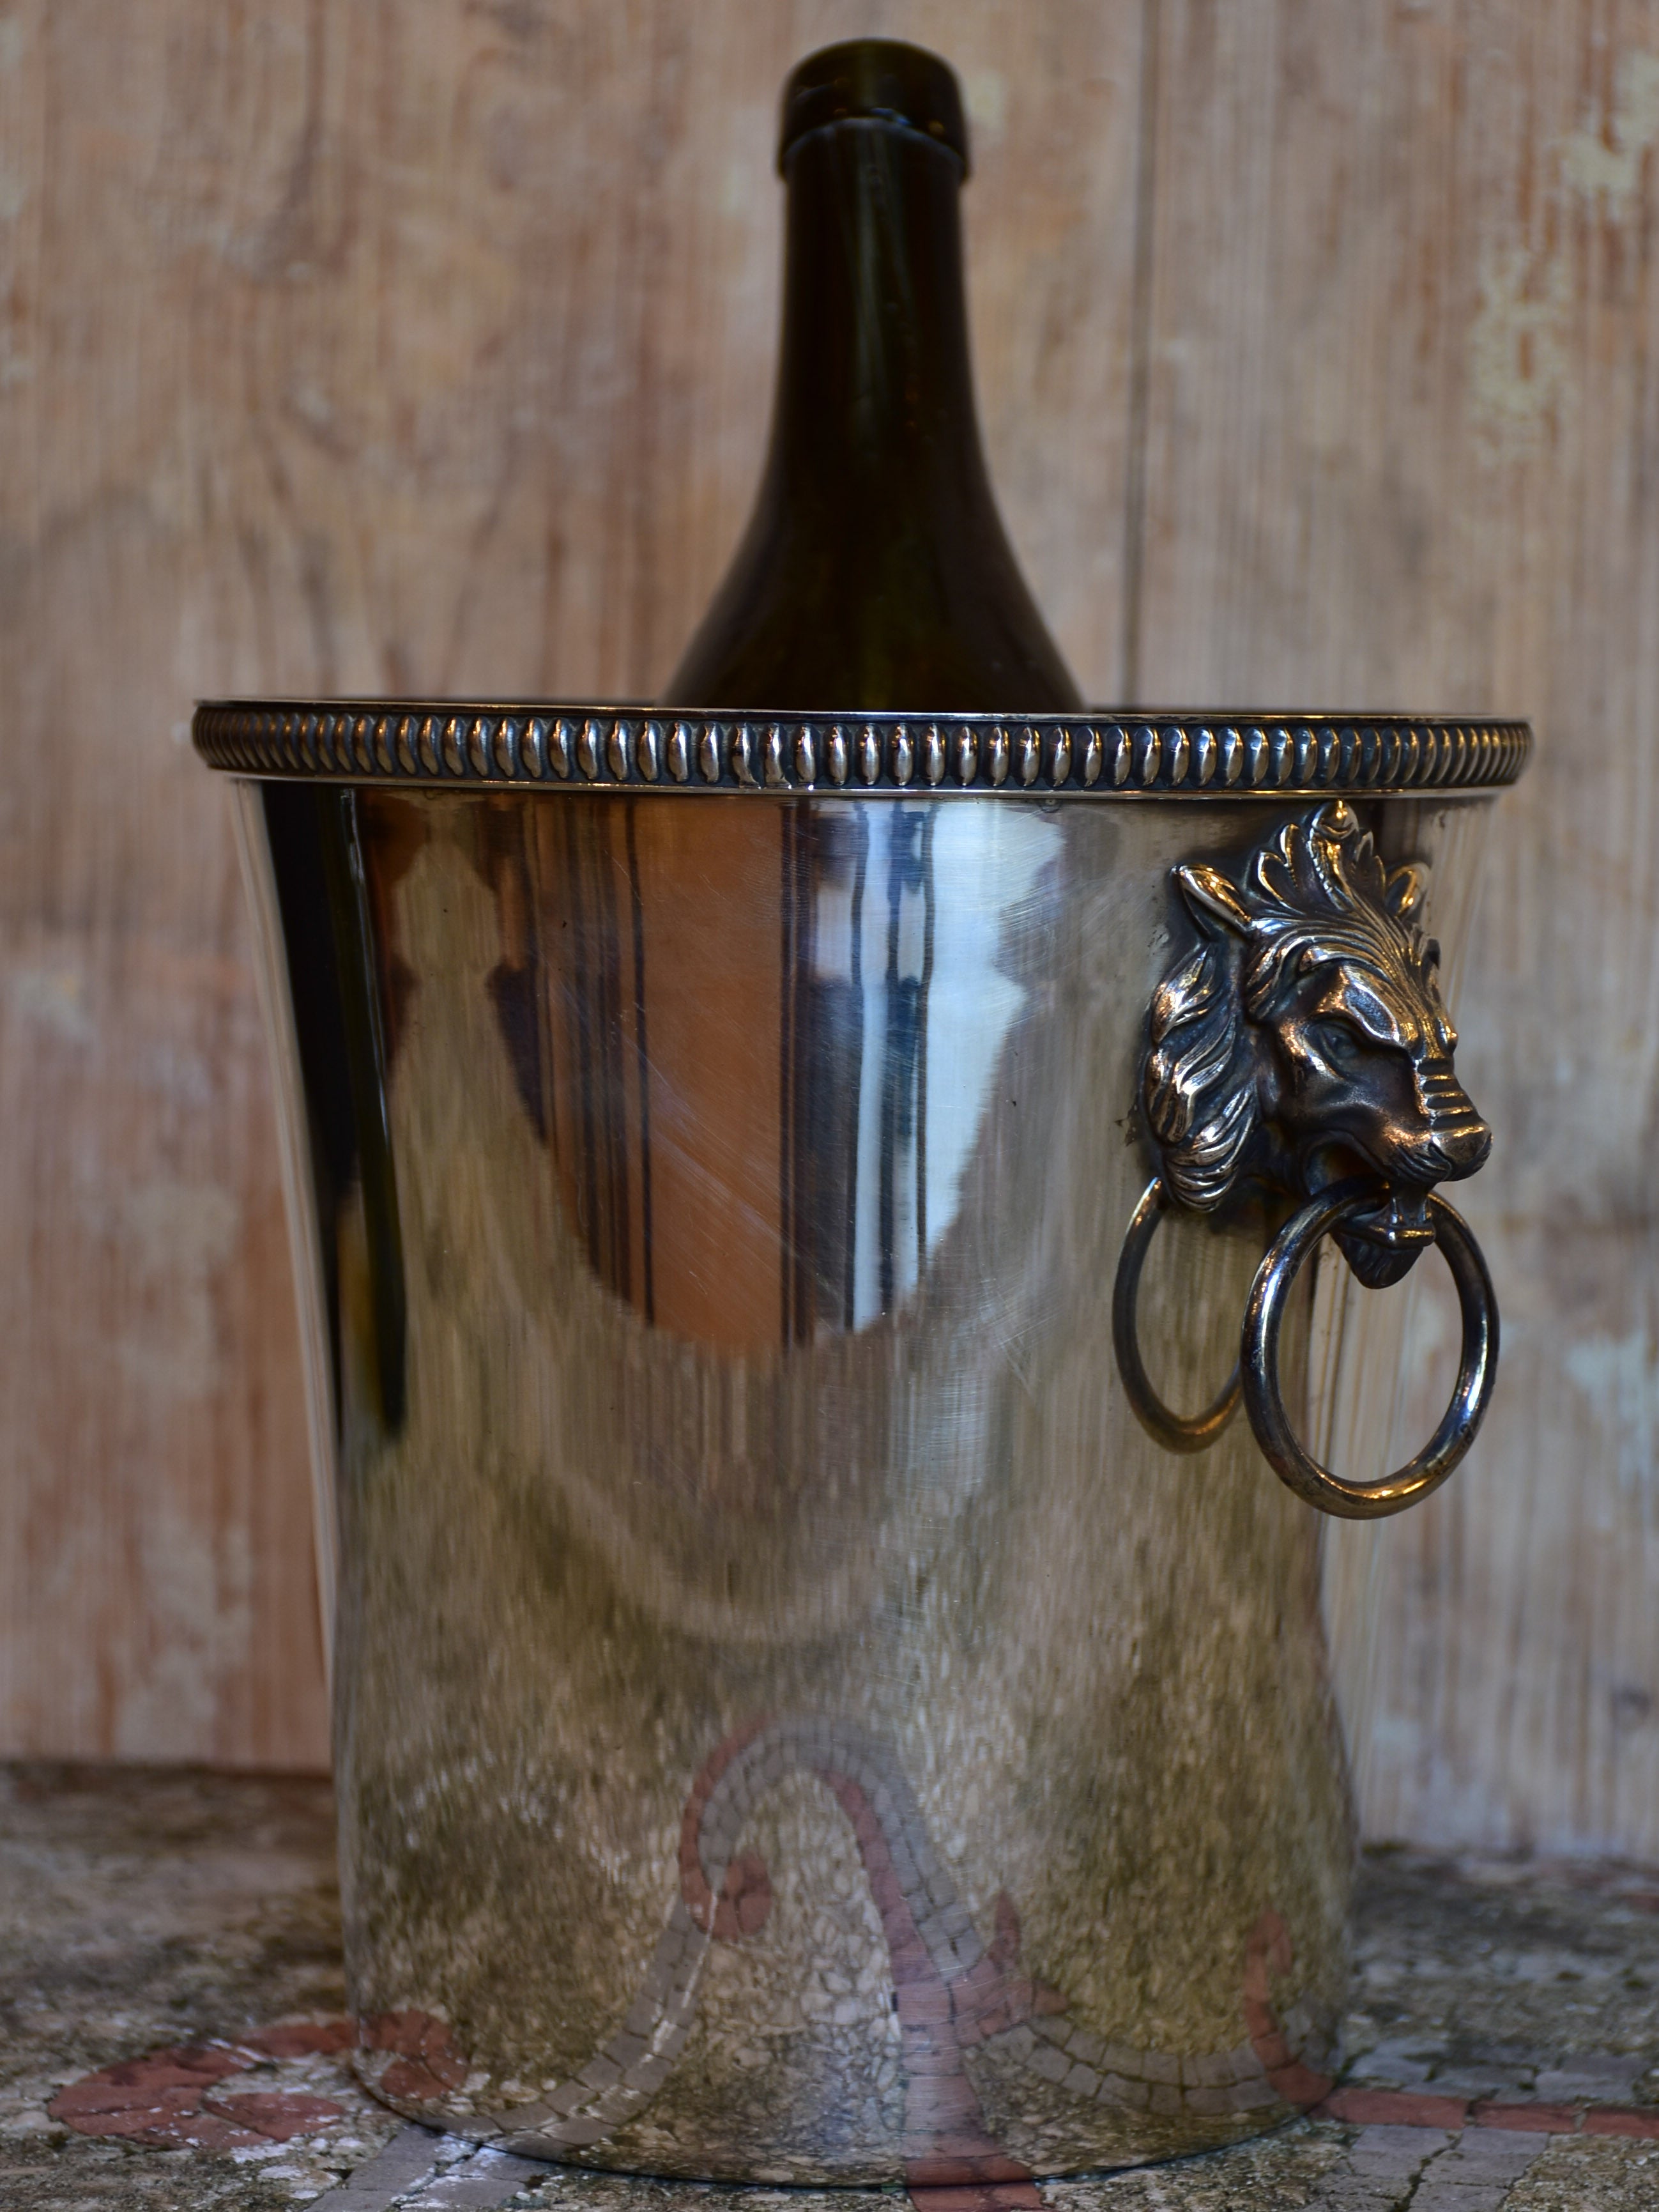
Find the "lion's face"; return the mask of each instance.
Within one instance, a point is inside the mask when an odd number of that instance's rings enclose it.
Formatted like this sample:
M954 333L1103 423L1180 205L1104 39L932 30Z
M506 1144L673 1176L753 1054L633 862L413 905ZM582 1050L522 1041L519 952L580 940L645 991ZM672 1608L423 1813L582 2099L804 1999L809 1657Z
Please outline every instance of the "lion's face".
M1437 946L1410 922L1421 891L1414 870L1385 871L1346 805L1338 803L1286 828L1254 855L1238 886L1205 866L1181 869L1177 877L1205 941L1156 994L1142 1099L1171 1189L1185 1203L1211 1211L1240 1180L1255 1179L1302 1199L1350 1174L1373 1172L1389 1185L1388 1203L1339 1239L1360 1278L1375 1285L1399 1279L1431 1236L1423 1201L1435 1184L1473 1173L1488 1156L1492 1136L1453 1072L1455 1035L1438 995Z

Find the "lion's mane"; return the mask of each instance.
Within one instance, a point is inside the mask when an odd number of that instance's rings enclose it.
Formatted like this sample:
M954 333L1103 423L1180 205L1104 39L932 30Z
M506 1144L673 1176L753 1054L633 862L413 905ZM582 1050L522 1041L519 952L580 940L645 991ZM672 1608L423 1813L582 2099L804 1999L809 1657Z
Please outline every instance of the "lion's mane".
M1241 1000L1237 954L1230 944L1206 942L1158 986L1151 1008L1151 1042L1142 1094L1148 1122L1161 1150L1164 1176L1179 1202L1197 1211L1213 1211L1230 1190L1258 1124L1255 1073Z

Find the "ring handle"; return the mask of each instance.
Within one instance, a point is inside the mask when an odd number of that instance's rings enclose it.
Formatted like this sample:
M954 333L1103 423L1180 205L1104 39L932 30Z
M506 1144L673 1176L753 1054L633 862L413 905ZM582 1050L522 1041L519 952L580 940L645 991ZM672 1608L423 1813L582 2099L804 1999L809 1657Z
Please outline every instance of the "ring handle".
M1118 1261L1112 1299L1112 1335L1118 1369L1132 1407L1141 1425L1159 1444L1173 1453L1197 1453L1212 1446L1233 1417L1241 1401L1242 1382L1237 1364L1220 1394L1204 1412L1194 1417L1182 1417L1166 1406L1152 1385L1139 1352L1136 1319L1139 1282L1147 1249L1170 1201L1161 1176L1155 1176L1140 1199L1129 1222Z
M1287 1296L1295 1278L1321 1239L1340 1223L1376 1210L1377 1185L1368 1178L1334 1185L1303 1206L1275 1237L1257 1273L1246 1310L1241 1353L1243 1400L1257 1444L1283 1481L1303 1499L1332 1515L1350 1519L1375 1519L1392 1515L1428 1496L1455 1469L1474 1441L1492 1394L1498 1350L1498 1316L1492 1279L1479 1246L1460 1215L1434 1193L1426 1197L1428 1218L1456 1285L1462 1322L1462 1356L1456 1384L1445 1413L1427 1445L1402 1468L1378 1481L1363 1485L1334 1474L1312 1458L1292 1431L1279 1387L1278 1368L1279 1334Z

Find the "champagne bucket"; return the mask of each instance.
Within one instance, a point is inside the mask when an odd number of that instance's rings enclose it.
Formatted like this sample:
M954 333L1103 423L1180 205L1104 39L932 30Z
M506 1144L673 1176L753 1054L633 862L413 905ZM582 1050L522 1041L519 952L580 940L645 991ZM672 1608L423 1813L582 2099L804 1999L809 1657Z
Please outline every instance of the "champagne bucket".
M348 1970L363 2079L404 2115L554 2160L750 2181L988 2185L1032 2205L1031 2177L1187 2153L1262 2130L1324 2096L1336 2061L1353 1837L1351 1759L1321 1611L1322 1513L1392 1512L1450 1473L1486 1404L1497 1317L1480 1253L1437 1187L1478 1167L1490 1138L1457 1079L1436 963L1464 932L1483 807L1525 763L1524 726L1323 718L741 718L607 708L223 703L198 710L198 749L233 776L271 1020L304 1325L330 1621ZM1431 1242L1452 1265L1464 1327L1456 1389L1440 1430L1398 1469L1386 1457L1401 1275Z

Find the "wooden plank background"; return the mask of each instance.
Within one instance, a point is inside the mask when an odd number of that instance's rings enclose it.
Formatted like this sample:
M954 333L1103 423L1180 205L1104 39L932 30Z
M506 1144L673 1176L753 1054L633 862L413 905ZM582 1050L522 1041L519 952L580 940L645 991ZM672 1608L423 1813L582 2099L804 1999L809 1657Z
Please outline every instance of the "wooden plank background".
M1261 700L1531 714L1544 743L1532 780L1498 809L1479 929L1460 980L1464 1066L1500 1146L1468 1200L1505 1296L1502 1394L1474 1459L1446 1494L1383 1534L1380 1712L1366 1790L1374 1833L1659 1856L1659 1243L1651 1196L1659 1029L1651 858L1659 693L1659 397L1652 270L1659 200L1659 11L1626 0L586 0L21 1L0 10L0 1747L295 1766L325 1759L300 1392L267 1082L223 795L182 744L194 694L333 689L647 693L664 678L734 540L757 472L771 370L781 198L769 167L776 89L793 60L828 39L878 30L939 46L963 76L976 141L967 208L976 363L994 471L1016 544L1086 692L1101 699ZM1426 1298L1419 1325L1425 1374L1444 1302Z

